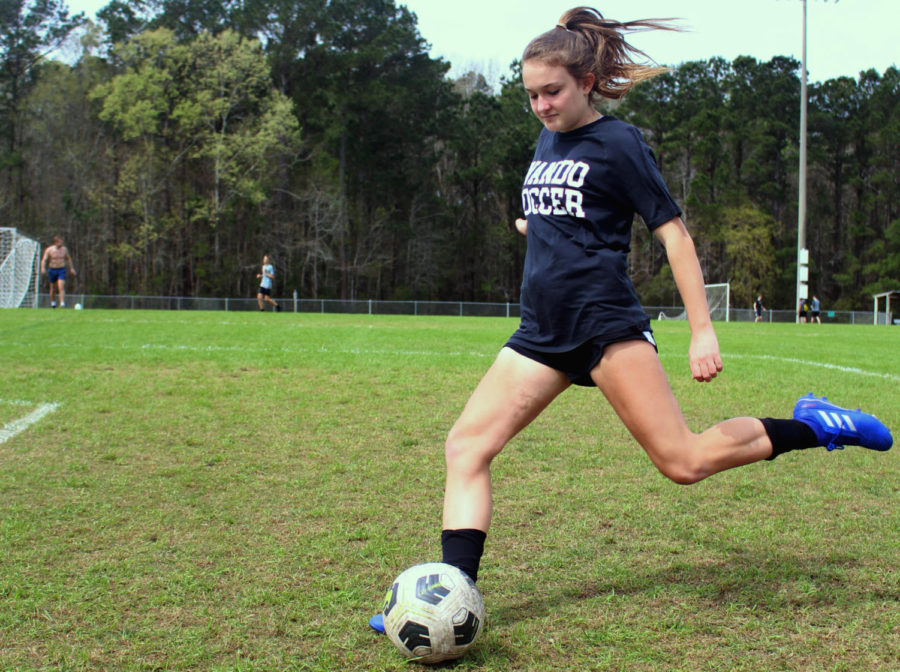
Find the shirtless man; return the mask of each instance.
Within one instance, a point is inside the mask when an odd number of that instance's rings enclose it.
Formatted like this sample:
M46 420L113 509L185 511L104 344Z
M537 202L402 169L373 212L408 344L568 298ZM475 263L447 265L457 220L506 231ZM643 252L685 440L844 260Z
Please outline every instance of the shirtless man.
M53 245L46 249L41 262L41 274L48 274L50 299L52 309L57 306L54 294L57 289L59 294L59 305L65 308L65 283L67 266L72 275L76 275L72 260L67 249L63 244L61 236L54 236Z

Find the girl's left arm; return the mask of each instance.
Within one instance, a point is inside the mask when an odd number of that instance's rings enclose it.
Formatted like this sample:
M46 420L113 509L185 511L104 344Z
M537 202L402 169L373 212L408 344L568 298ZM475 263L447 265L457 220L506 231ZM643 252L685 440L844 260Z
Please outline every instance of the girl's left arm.
M527 236L527 220L523 218L519 218L515 220L515 226L519 233L524 236Z
M677 217L655 229L654 234L665 248L675 281L685 307L691 331L691 342L689 350L690 367L693 379L709 383L723 367L716 335L710 319L702 272L693 242L681 218Z

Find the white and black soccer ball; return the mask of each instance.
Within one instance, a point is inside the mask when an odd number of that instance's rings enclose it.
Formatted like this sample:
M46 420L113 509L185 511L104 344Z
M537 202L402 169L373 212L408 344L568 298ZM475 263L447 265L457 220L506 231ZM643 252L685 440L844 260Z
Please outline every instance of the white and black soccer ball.
M399 650L407 657L423 663L436 663L460 657L472 646L483 628L485 613L483 598L472 579L456 567L442 563L424 563L408 568L396 578L386 596L383 608L384 625L386 634Z

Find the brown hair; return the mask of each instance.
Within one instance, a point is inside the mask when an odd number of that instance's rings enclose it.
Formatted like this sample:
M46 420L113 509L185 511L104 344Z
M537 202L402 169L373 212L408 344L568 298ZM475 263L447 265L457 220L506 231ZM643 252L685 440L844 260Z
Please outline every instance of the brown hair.
M674 19L656 19L622 22L606 19L595 9L583 6L574 8L564 13L555 28L536 37L527 46L522 57L523 62L534 59L556 66L564 66L578 82L591 73L595 78L592 93L605 98L620 99L637 83L668 71L668 68L636 62L632 56L640 56L651 61L645 53L627 43L623 33L647 30L680 30L668 23Z

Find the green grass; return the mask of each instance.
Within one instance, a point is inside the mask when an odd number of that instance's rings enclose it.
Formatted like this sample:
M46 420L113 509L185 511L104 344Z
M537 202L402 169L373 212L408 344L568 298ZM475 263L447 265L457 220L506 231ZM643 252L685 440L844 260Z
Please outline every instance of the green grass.
M394 576L413 563L438 559L444 436L476 383L516 325L515 320L236 313L17 310L0 312L0 421L8 423L47 403L59 403L57 410L0 446L0 670L418 670L365 625ZM660 477L596 390L572 388L508 446L494 464L495 515L479 582L488 606L488 627L473 651L455 669L500 671L621 670L900 670L900 530L898 454L854 449L797 453L725 473L686 488ZM718 324L726 371L709 386L690 381L686 358L688 331L684 323L654 323L662 359L690 425L698 430L732 415L787 416L796 398L812 390L844 405L863 406L900 432L900 330L884 327L821 325Z

